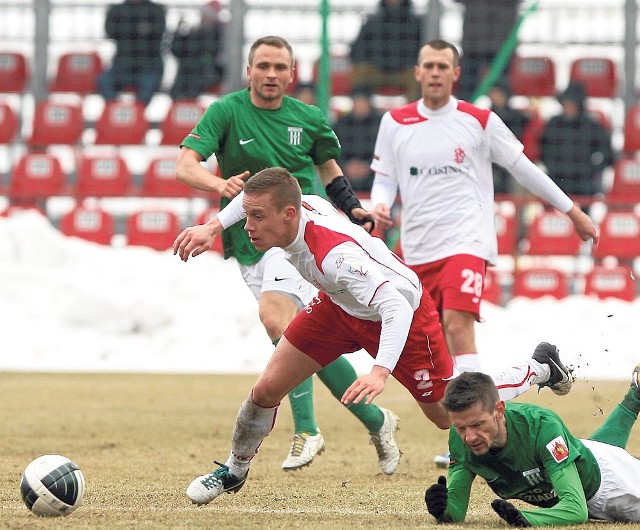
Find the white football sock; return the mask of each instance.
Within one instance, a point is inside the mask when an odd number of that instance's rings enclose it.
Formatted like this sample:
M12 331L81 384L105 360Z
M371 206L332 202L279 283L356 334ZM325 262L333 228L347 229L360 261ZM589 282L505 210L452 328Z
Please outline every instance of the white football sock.
M457 368L460 373L467 372L482 372L480 358L477 353L469 353L465 354L454 356L454 361Z
M264 439L271 431L275 423L278 407L264 408L255 404L250 394L244 401L239 410L232 436L232 446L231 453L226 463L231 473L237 477L243 477L249 469L250 462L257 452L259 447Z
M531 359L528 361L511 367L493 376L492 377L498 389L499 395L501 400L506 401L513 399L525 393L534 384L540 384L548 381L550 376L550 370L549 366Z

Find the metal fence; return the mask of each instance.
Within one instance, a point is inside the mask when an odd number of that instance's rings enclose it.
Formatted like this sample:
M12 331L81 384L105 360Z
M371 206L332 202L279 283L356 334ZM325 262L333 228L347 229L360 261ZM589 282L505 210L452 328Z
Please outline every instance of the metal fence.
M614 59L623 73L620 95L627 107L636 102L638 42L638 0L541 0L537 9L525 22L520 30L518 52L524 54L548 53L558 61L558 89L567 84L569 61L580 56L605 56ZM47 82L55 68L57 58L66 51L82 49L98 50L107 65L114 51L114 44L104 36L104 19L109 0L5 0L0 5L0 50L18 50L28 54L33 71L31 91L38 98L45 97ZM304 79L311 76L314 61L319 57L322 22L318 0L298 0L294 2L257 0L231 0L223 3L229 14L227 57L229 64L228 88L236 88L243 83L245 55L250 42L267 33L283 35L292 43L299 59L300 76ZM328 24L330 44L333 49L345 51L356 36L364 17L376 9L378 2L374 0L343 0L331 2ZM414 5L416 13L427 16L426 28L428 37L440 36L459 45L461 39L463 7L453 0L415 0ZM157 0L167 6L167 32L174 30L181 16L195 22L202 2L171 0ZM175 60L167 50L165 87L175 72ZM524 1L523 9L531 2Z

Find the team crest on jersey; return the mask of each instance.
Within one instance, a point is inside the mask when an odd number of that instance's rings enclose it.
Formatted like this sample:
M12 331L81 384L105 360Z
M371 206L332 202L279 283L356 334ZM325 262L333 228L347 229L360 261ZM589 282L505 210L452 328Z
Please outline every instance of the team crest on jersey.
M302 127L288 127L289 144L294 145L301 145L301 140L303 129Z
M556 462L561 462L565 460L569 457L569 450L567 445L562 436L558 436L546 445L547 450L548 450Z
M540 483L544 482L544 478L539 468L538 467L525 471L522 473L523 477L531 486L535 486Z
M459 146L455 149L454 154L454 158L456 163L461 164L465 161L466 154L463 147Z

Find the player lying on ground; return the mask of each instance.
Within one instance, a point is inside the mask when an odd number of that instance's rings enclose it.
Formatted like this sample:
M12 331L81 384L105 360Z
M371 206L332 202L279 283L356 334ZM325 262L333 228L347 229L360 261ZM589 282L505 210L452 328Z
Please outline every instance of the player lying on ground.
M266 367L239 411L233 433L231 455L217 470L195 479L186 492L196 504L206 504L224 492L237 492L245 483L251 461L263 440L273 428L280 401L292 388L343 353L364 349L376 359L370 374L359 376L343 395L342 404L370 402L383 391L387 378L392 374L412 395L428 419L441 429L449 429L450 421L440 401L448 381L457 375L445 344L439 320L432 301L413 272L377 238L371 236L361 227L351 223L322 198L311 195L302 197L298 182L283 168L267 168L248 180L244 191L213 219L203 225L187 228L176 239L173 251L185 261L206 251L223 228L246 216L245 228L257 249L284 248L287 258L303 277L319 289L320 293L290 324ZM531 361L501 375L501 387L511 396L524 392L532 384L548 385L557 393L568 393L572 380L560 361L555 347L547 345L538 350Z
M484 478L489 486L500 498L493 501L491 506L503 520L516 527L571 525L585 523L589 518L613 521L640 522L640 462L625 450L630 433L640 411L639 364L633 371L631 388L598 430L587 439L579 439L572 435L559 416L550 410L536 405L520 403L505 403L500 399L494 382L484 374L472 371L462 374L448 385L443 401L452 422L449 440L451 463L447 480L444 476L426 490L425 499L428 511L439 521L457 523L465 519L473 480L477 476ZM518 499L541 508L533 510L520 510L504 499Z

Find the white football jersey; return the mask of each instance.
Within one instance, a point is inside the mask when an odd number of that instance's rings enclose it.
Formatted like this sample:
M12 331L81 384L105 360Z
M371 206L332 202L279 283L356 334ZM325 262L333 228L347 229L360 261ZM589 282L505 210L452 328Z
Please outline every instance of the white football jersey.
M492 162L508 167L512 166L523 152L523 145L495 113L452 97L447 105L435 111L427 108L421 100L387 112L382 119L375 148L372 169L397 183L402 199L401 236L404 258L409 265L427 263L458 254L470 254L494 263L497 257L497 242L494 221L494 198Z
M284 249L286 257L305 279L329 295L332 301L350 315L367 320L380 321L380 314L370 304L382 284L389 282L410 304L414 311L419 306L422 292L421 284L416 274L388 249L383 241L368 234L362 227L352 223L334 209L329 202L318 196L304 195L301 221L296 239Z

